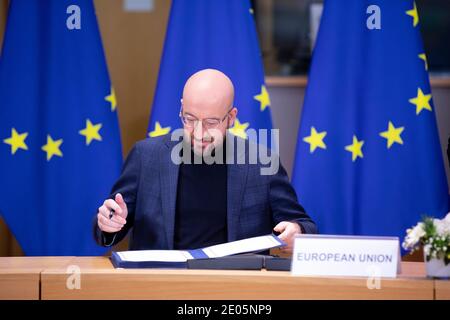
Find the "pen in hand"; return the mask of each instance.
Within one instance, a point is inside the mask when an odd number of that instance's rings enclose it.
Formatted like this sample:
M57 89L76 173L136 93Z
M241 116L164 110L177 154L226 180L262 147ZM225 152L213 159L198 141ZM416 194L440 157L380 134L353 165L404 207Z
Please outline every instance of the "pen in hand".
M115 210L113 209L111 209L109 215L109 219L111 220L115 213Z
M101 231L112 233L120 231L126 224L127 222L128 211L127 206L121 194L117 193L113 199L110 198L105 200L102 206L98 208L97 221L98 225Z

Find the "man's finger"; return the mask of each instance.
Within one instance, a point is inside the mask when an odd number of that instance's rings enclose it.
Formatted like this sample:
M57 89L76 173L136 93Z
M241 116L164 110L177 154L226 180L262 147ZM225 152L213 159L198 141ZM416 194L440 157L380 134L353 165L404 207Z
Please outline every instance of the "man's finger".
M283 231L279 236L278 234L278 238L284 241L288 239L289 238L289 234L287 230Z
M103 225L104 224L99 223L99 228L104 232L110 233L114 233L120 231L115 228L108 227Z
M98 215L98 220L105 226L106 226L114 228L119 228L119 230L123 228L123 224L110 220L106 218L101 214Z
M97 210L99 210L99 214L100 212L105 218L109 219L110 212L111 211L107 209L106 206L102 206ZM118 215L114 214L112 218L110 220L114 221L120 224L126 224L126 219Z
M110 210L104 205L102 205L102 206L98 208L98 212L102 214L105 218L109 218L109 216Z
M122 217L118 215L113 215L113 218L112 216L111 220L120 224L125 225L127 220ZM109 215L108 218L109 220Z
M289 223L285 221L281 221L283 222L278 223L274 228L273 230L277 232L278 232L282 233L286 228L288 224Z
M119 230L123 228L123 225L121 224L108 219L109 218L105 218L102 214L98 215L98 221L102 223L103 225L108 227L115 228L119 229Z
M113 200L112 199L109 199L105 200L104 204L107 208L109 210L113 209L115 212L116 213L120 215L122 214L122 210L120 206Z

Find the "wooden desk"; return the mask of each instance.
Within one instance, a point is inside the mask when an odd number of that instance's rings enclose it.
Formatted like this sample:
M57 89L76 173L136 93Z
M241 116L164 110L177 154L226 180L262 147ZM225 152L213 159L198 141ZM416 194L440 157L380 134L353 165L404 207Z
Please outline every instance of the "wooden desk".
M293 277L287 272L265 271L172 270L150 269L114 269L108 258L100 257L73 258L68 264L79 266L81 271L81 288L70 290L66 288L67 277L67 266L48 268L41 273L41 299L172 299L176 300L197 299L349 299L434 299L434 281L425 277L424 263L406 262L402 263L402 274L396 279L381 279L381 289L367 289L367 278L317 278Z
M75 257L0 257L0 300L12 299L31 300L40 300L40 273L46 268L59 267L64 265Z
M448 280L435 280L435 299L438 300L450 300L450 281Z

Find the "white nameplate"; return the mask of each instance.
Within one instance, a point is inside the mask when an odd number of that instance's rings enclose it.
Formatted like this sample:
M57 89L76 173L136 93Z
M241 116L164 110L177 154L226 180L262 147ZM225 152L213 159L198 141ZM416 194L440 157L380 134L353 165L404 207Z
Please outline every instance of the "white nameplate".
M298 276L350 276L373 277L386 277L395 278L400 271L400 256L399 239L396 237L376 237L354 236L312 235L298 235L295 240L292 261L291 274Z

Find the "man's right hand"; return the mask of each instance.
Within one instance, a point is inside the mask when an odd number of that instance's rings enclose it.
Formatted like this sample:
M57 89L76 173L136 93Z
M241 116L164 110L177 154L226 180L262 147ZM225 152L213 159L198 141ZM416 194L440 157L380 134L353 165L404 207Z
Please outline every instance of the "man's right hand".
M98 210L97 219L100 230L110 233L114 233L120 231L126 223L126 219L128 214L127 206L121 194L117 193L114 200L110 199L105 200L102 206ZM115 211L111 219L109 218L111 210Z

